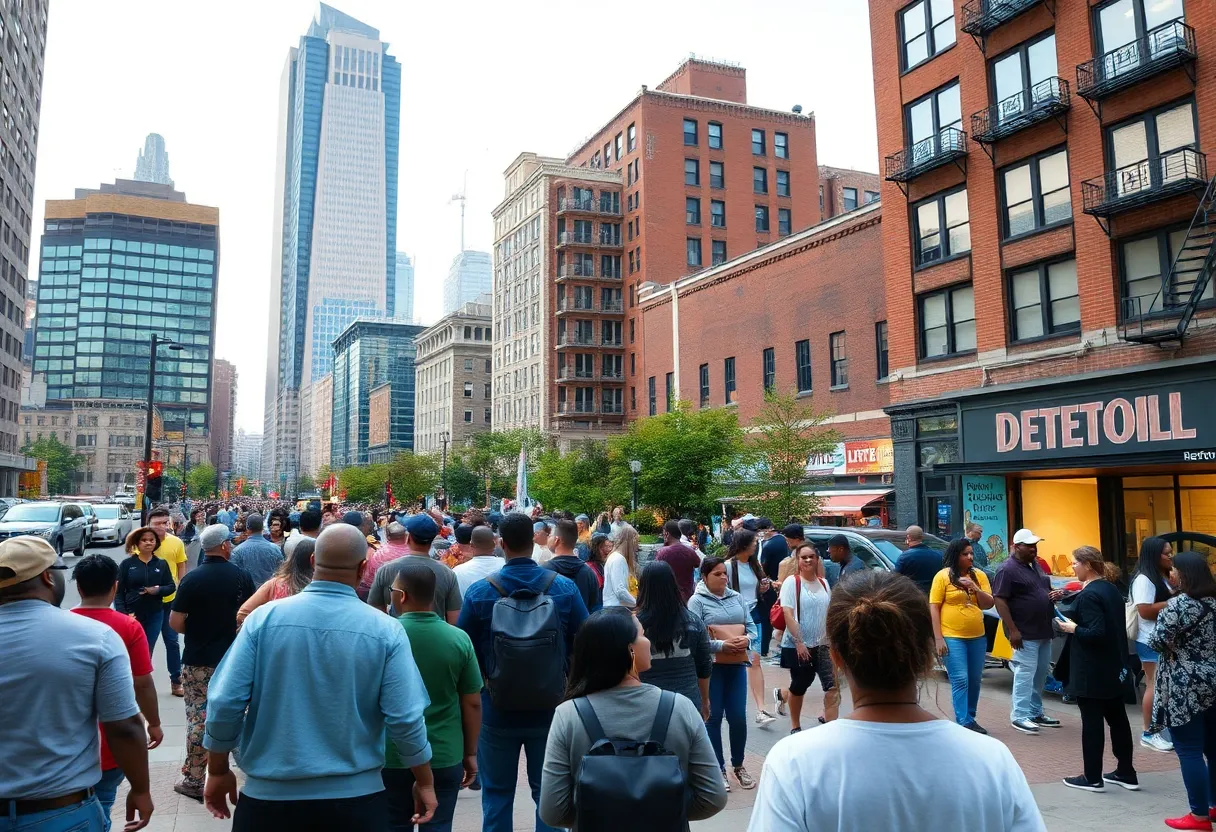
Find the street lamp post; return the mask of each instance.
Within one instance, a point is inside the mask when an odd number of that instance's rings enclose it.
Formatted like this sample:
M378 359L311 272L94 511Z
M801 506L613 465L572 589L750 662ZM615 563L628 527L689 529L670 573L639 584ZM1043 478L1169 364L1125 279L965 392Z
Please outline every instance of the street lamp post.
M446 486L447 447L450 440L450 435L448 431L443 431L440 435L442 446L442 462L441 485L443 495L444 505L441 507L446 510L447 499Z
M141 500L141 525L146 525L149 509L147 497L147 473L152 457L152 444L154 401L157 355L158 347L162 345L168 346L172 351L181 351L183 347L170 339L152 333L150 343L150 356L144 443L144 458L142 463L144 476L144 494Z
M636 513L637 509L637 496L638 476L642 467L642 463L638 460L631 460L629 465L632 476L632 513Z

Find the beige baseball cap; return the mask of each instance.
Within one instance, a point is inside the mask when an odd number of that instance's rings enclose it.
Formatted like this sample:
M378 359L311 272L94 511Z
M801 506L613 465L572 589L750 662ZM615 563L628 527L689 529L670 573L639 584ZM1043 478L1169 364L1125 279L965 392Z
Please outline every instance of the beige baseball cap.
M8 569L16 574L12 577L0 577L0 589L24 582L41 574L57 563L59 557L51 544L43 538L29 535L22 535L0 542L0 569Z

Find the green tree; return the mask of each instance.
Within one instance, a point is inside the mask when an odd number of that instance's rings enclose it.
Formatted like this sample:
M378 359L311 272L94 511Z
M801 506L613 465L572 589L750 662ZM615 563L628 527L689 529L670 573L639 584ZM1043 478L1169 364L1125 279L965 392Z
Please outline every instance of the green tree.
M736 470L742 496L738 505L748 512L773 519L778 525L788 522L807 521L818 512L822 501L814 492L814 487L829 481L807 474L807 461L813 454L830 453L841 438L835 430L824 426L829 414L815 410L811 402L798 399L794 393L781 393L771 390L765 394L765 404L748 425L748 440Z
M479 492L471 501L473 505L484 505L486 484L488 480L490 493L498 497L514 497L514 483L520 448L526 445L530 458L541 452L545 446L543 435L536 429L516 429L509 431L476 433L468 444L457 451L466 467L477 479Z
M478 476L466 465L459 455L449 454L446 473L447 495L449 505L481 505L484 501L484 479L479 480Z
M529 496L549 508L559 508L592 516L607 509L615 502L623 502L625 497L613 488L607 444L601 441L586 439L564 454L554 447L542 451L534 460L528 483Z
M346 491L345 500L349 502L378 503L384 499L384 484L389 478L390 468L388 464L372 464L374 465L354 466L343 469L338 475L339 491Z
M304 474L297 478L295 485L296 490L296 494L310 493L316 490L315 482L311 476Z
M84 462L84 457L76 453L68 446L53 436L48 438L41 438L25 446L22 450L23 454L47 462L47 487L50 494L70 494L73 490L73 478Z
M672 411L632 422L626 433L608 441L613 494L629 495L631 486L630 460L642 462L638 483L638 503L655 508L666 517L707 516L716 497L721 496L722 473L735 463L742 448L743 439L735 408L693 410L687 402L678 402Z
M403 505L409 505L419 501L426 495L433 494L440 480L440 461L437 455L417 455L406 450L397 454L389 464L389 479L391 483L395 500Z
M186 478L189 497L193 500L212 498L216 496L216 479L217 473L215 467L208 463L202 463L192 468Z

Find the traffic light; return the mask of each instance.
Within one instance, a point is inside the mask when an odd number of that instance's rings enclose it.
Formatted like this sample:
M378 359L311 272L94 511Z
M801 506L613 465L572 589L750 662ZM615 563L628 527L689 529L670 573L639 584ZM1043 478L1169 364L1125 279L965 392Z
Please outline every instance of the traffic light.
M156 460L148 462L145 490L146 499L154 503L163 501L163 481L162 477L163 471L163 462Z
M182 500L186 499L187 493L187 486L184 482L180 484L179 491L179 495Z

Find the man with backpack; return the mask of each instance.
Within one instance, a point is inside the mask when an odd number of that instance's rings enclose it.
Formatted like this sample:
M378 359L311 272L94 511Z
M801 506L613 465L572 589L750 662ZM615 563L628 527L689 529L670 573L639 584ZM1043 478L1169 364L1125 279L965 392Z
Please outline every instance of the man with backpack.
M564 519L557 522L555 532L557 542L553 556L543 564L544 568L552 570L574 582L589 613L595 612L603 606L603 591L595 572L576 552L578 532L575 522Z
M574 582L552 570L541 568L533 559L533 522L527 515L513 511L502 520L499 530L507 562L501 570L473 583L467 591L457 624L471 639L486 686L482 693L482 728L478 745L478 765L482 783L483 831L488 832L511 832L520 748L527 756L527 775L533 798L539 807L541 774L549 728L556 707L564 698L569 658L572 654L575 634L589 613ZM536 832L551 832L537 812Z

